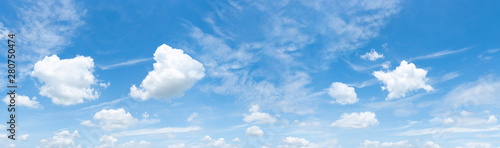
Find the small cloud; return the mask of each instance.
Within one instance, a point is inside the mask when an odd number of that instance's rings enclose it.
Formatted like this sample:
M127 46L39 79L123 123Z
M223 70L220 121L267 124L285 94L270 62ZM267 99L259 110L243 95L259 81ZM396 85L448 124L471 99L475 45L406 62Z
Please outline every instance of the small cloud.
M375 49L371 49L371 51L366 53L365 54L360 56L362 59L367 60L367 59L371 61L374 61L380 58L384 58L383 54L380 54L375 51Z

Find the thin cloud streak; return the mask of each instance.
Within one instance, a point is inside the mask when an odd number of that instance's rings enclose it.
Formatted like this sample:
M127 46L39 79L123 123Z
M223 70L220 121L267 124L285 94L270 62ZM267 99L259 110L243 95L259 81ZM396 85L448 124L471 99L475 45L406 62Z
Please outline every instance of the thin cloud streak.
M411 58L411 60L416 60L427 59L436 58L447 55L458 53L465 51L471 48L472 47L465 47L467 48L463 48L458 50L446 50L437 52L422 56L414 57L416 58Z
M142 62L151 60L154 58L144 58L142 59L138 59L130 60L120 63L113 64L109 65L99 66L100 69L105 70L106 70L118 67L131 65Z
M182 133L196 131L201 130L201 128L197 126L193 126L195 127L169 127L153 129L152 128L146 129L142 129L129 131L125 131L111 134L111 135L116 137L131 136L145 135L158 134L178 133Z

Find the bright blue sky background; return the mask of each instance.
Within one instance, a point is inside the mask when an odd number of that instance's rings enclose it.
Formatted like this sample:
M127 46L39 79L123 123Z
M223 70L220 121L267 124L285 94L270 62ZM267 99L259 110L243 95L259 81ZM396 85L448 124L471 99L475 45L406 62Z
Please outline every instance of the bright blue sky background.
M175 147L333 147L466 147L500 147L500 126L497 122L500 88L498 70L500 43L500 2L494 1L361 1L245 1L47 1L37 2L4 1L0 8L0 36L4 41L6 32L16 33L19 74L19 95L28 97L28 105L17 107L17 138L16 142L6 139L0 141L2 145L22 147L98 147ZM152 65L160 61L152 55L162 49L169 51L180 48L184 53L180 55L165 54L167 61L181 63L171 69L185 69L203 73L202 79L191 78L188 72L180 70L187 78L170 78L168 74L159 76L159 84L149 85L165 93L153 94L141 99L130 95L132 84L144 90L140 85L150 72L160 70ZM54 85L64 83L79 90L90 89L98 93L96 98L83 97L83 102L68 104L55 103L50 95L40 93L49 83ZM64 65L62 61L47 62L52 55L78 63L85 61L77 55L93 59L89 67L81 69L77 64ZM77 70L90 71L95 81L89 82L78 77ZM62 103L80 97L70 90L71 97L62 97ZM376 59L362 58L373 50L380 56ZM403 96L387 97L391 92L403 91ZM201 71L194 66L185 64L200 62L203 67ZM247 132L255 125L263 132ZM43 61L49 63L48 68L34 64ZM187 87L170 93L167 86L174 88ZM8 120L8 113L4 109L0 116ZM50 65L64 69L51 72ZM385 78L374 76L376 71L383 73ZM349 103L339 103L340 100L359 100ZM41 75L31 73L39 66ZM109 129L106 123L122 127ZM255 104L260 110L249 111ZM102 112L105 119L96 117ZM58 80L67 75L69 80ZM57 139L71 142L58 143ZM174 58L188 56L193 59ZM389 91L380 87L393 87ZM149 117L142 117L146 111ZM101 84L111 84L104 88ZM66 89L53 89L62 92ZM244 120L251 117L256 120Z

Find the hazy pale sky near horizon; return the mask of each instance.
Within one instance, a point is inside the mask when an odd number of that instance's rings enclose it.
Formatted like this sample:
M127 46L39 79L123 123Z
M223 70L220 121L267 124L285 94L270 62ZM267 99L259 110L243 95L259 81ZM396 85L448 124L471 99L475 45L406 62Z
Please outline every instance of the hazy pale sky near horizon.
M22 1L4 0L0 6L0 36L4 70L0 72L4 77L2 92L7 94L7 35L15 32L17 74L16 141L7 139L9 114L6 108L0 112L2 130L0 147L34 147L47 148L70 147L85 147L218 148L246 147L253 148L321 148L325 147L394 148L416 147L429 148L479 148L500 147L499 101L500 91L499 60L500 54L500 1L364 0L342 1L337 0L215 1L170 0L166 1L83 1L61 0ZM2 100L7 105L9 97Z

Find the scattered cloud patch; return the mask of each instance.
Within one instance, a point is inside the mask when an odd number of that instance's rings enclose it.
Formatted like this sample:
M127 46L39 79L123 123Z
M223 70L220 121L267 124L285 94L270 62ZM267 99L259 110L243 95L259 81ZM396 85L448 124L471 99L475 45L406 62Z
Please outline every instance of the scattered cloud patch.
M366 140L365 142L361 143L359 147L357 148L402 148L413 147L413 145L409 144L407 140L396 142L384 142L382 143L378 141L372 141Z
M365 54L360 56L362 59L367 60L367 59L371 61L374 61L381 58L384 58L384 55L383 54L379 54L379 53L374 50L376 49L371 49L371 51L366 53Z
M122 108L118 109L107 109L109 110L104 109L98 112L94 115L94 120L99 121L99 126L106 130L121 129L125 129L129 127L138 123L138 120L131 115L131 114L127 112Z
M407 93L415 90L422 89L427 90L425 91L430 91L434 90L431 86L426 83L428 79L426 76L427 74L427 70L421 69L416 67L413 63L409 63L403 60L398 68L392 71L385 72L381 71L376 71L372 73L379 81L383 82L385 86L382 87L383 90L388 90L389 93L386 99L387 100L398 98L405 97Z
M68 131L64 130L64 131L54 133L54 136L50 138L46 138L41 140L40 143L40 147L43 148L63 148L61 147L68 148L78 148L81 146L76 146L74 141L75 139L80 137L80 136L76 130L72 133L71 133Z
M441 148L438 144L431 141L429 141L425 143L424 146L426 148Z
M22 95L16 95L15 102L16 106L25 106L31 108L43 108L43 106L38 102L36 97L33 97L31 100L29 97ZM7 105L9 105L11 100L10 96L6 96L3 100Z
M31 76L37 78L43 85L39 87L40 91L40 95L51 98L54 104L67 106L82 103L86 100L93 100L99 98L99 93L92 88L92 87L97 81L93 73L94 63L92 57L77 56L71 59L60 59L56 54L49 57L46 57L42 60L35 63Z
M374 113L370 112L362 112L358 113L355 112L351 113L343 113L338 120L332 123L331 126L345 128L351 128L355 129L360 128L366 128L370 126L378 125L379 122L378 121L375 117L376 116Z
M273 123L277 121L277 119L276 119L267 113L265 113L259 112L259 108L260 109L258 105L252 105L252 106L249 110L249 112L252 114L246 115L248 114L244 114L244 119L242 120L248 123L262 124L269 123Z
M194 122L194 119L198 117L198 113L194 112L187 118L188 123L189 122Z
M357 95L353 87L350 87L340 82L333 82L330 87L327 91L330 96L336 99L336 101L332 101L340 104L342 105L351 104L352 104L356 103L359 99L358 100Z
M137 98L142 100L146 100L150 98L165 99L182 96L186 90L190 89L197 81L203 78L205 74L205 70L202 64L185 53L180 49L176 49L164 44L159 46L154 54L154 59L157 63L154 63L154 70L150 71L139 87L139 88L134 85L130 88L130 96L133 98Z
M259 128L261 127L256 126L252 126L248 128L247 127L246 133L247 135L252 136L260 136L264 135L264 132Z

